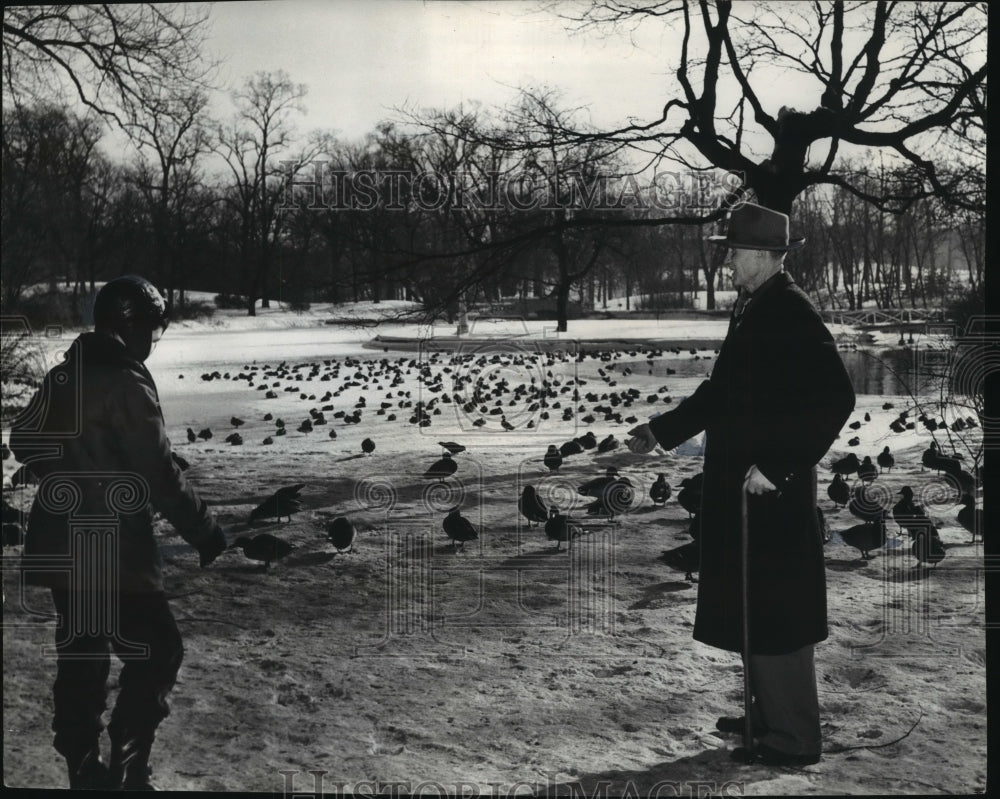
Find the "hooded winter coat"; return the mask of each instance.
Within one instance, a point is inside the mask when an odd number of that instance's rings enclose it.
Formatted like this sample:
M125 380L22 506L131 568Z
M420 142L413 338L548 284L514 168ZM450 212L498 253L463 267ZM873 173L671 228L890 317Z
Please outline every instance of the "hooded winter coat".
M10 439L11 452L39 478L38 490L29 515L21 567L25 583L67 590L100 591L117 589L124 593L163 591L162 559L152 526L154 509L160 512L194 548L208 541L217 526L206 505L173 462L154 380L146 367L128 354L124 345L116 339L100 333L84 333L72 343L64 361L52 369L27 408L13 423Z
M754 654L784 654L825 639L828 634L823 540L816 509L815 466L828 450L855 406L853 387L831 335L808 298L783 271L760 288L738 323L734 317L709 379L675 409L652 420L649 426L660 444L669 450L705 430L704 481L702 491L699 582L694 639L729 651L741 651L741 499L746 472L754 464L779 490L748 497L750 650Z

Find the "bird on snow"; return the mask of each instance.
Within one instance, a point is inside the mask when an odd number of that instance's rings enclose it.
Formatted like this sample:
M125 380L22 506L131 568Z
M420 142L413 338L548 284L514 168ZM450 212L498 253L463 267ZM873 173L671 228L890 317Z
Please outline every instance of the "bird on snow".
M567 457L582 453L584 449L580 442L574 439L566 442L559 447L559 452L563 457Z
M446 450L452 455L458 454L465 451L467 447L452 441L440 441L439 444L442 448Z
M692 541L670 550L666 550L658 558L674 569L685 573L685 579L689 582L693 582L693 573L700 570L700 545L698 541Z
M877 457L877 462L880 470L885 469L891 472L892 467L894 466L894 458L890 451L889 447L885 446L882 452Z
M456 506L444 519L442 525L446 534L452 541L452 548L456 548L457 544L461 543L464 551L464 542L472 540L478 540L478 534L475 528L469 519L461 515L459 507Z
M975 542L977 536L984 537L983 509L975 507L975 497L970 492L962 495L961 502L963 507L958 513L956 518L960 525L971 533L973 537L971 542Z
M671 487L667 482L664 474L658 474L657 478L650 488L650 497L655 505L664 505L671 495Z
M301 502L297 492L286 489L280 489L252 510L249 518L250 522L261 519L275 518L279 520L286 515L291 522L291 515L301 510Z
M242 437L238 432L233 432L225 438L226 442L232 445L242 445L243 441Z
M523 490L518 502L518 508L520 512L528 521L528 527L530 528L532 522L541 523L546 522L548 518L548 512L538 495L536 489L530 485L526 485Z
M233 426L237 428L244 424L244 420L240 419L237 417L233 416L230 421Z
M348 552L352 551L354 542L356 537L356 530L353 524L345 517L338 517L325 523L325 528L328 540L340 552L346 551Z
M557 542L555 551L560 551L562 542L567 542L568 548L572 539L581 535L582 531L567 515L560 513L558 508L554 506L549 510L549 516L545 524L546 537Z
M213 437L212 431L206 427L200 431L197 435L197 437L202 439L206 441Z
M910 486L903 486L897 494L902 497L892 508L892 516L903 532L913 538L919 530L932 530L936 531L936 527L925 513L923 508L914 502L914 492Z
M597 444L597 451L600 453L611 451L619 447L619 442L614 434L610 434L604 439Z
M546 453L543 459L543 463L550 471L554 471L558 470L562 463L563 457L555 445L549 445Z
M827 488L828 497L839 507L846 506L850 498L850 488L840 473L835 474L833 482Z
M703 472L688 478L684 478L681 482L680 490L677 498L679 503L688 512L690 516L700 512L703 480Z
M876 467L871 461L871 457L866 455L858 468L858 476L863 482L872 483L878 474Z
M849 502L849 509L852 514L867 523L873 523L882 518L883 508L868 491L866 485L863 484L856 487Z
M197 436L192 429L189 427L186 429L187 439L189 443L193 443L197 440Z
M362 451L370 455L375 449L375 442L369 438L365 438L361 443Z
M836 474L840 474L846 476L857 472L860 462L855 453L849 453L844 457L834 462L831 466L832 471Z
M270 563L286 556L294 549L294 545L267 533L262 533L253 537L239 536L228 549L240 548L245 556L250 559L263 562L263 571L268 570Z
M866 561L870 559L870 551L882 547L886 540L886 528L885 519L889 512L883 510L877 520L854 526L842 531L840 535L844 542L860 551L862 558Z
M457 470L458 464L447 451L440 459L430 466L422 476L426 479L434 479L442 481L447 477L453 475Z

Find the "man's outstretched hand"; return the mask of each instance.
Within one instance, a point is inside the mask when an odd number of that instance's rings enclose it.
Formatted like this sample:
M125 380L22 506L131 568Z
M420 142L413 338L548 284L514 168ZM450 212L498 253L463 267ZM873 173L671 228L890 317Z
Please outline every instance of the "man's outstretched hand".
M647 454L652 451L657 445L657 440L648 424L642 424L635 427L628 432L629 437L625 442L630 451L639 454Z

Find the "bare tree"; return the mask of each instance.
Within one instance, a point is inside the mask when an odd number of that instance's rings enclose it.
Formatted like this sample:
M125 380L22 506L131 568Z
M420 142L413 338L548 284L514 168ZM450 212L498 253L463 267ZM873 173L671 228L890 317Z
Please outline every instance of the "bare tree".
M294 84L286 72L280 70L274 73L259 72L250 77L234 95L238 110L235 121L227 127L219 127L216 148L228 165L232 178L226 200L239 217L238 239L248 306L248 315L256 316L256 301L261 298L263 307L269 307L267 288L273 252L282 232L282 201L284 197L284 183L329 147L329 140L321 135L312 136L309 142L298 150L293 150L294 130L291 120L293 113L304 113L302 102L307 90L304 84Z
M598 134L603 140L659 149L661 156L696 168L706 163L744 175L747 185L764 205L789 213L795 198L808 187L822 183L838 185L882 209L901 210L921 197L942 196L960 208L981 209L986 197L970 178L984 164L986 65L986 11L983 3L742 3L677 0L603 0L568 18L575 27L635 25L651 21L671 28L680 40L675 66L678 95L668 99L657 119ZM920 174L920 185L888 186L877 193L854 183L838 169L841 144L889 151ZM776 113L765 108L760 94L781 75L793 75L815 86L815 107L804 110L783 106ZM953 156L962 150L967 154L961 169L942 170L942 152ZM759 138L770 141L769 155L756 158L750 144ZM562 133L570 141L591 140L594 134L567 128ZM944 149L940 145L955 141L961 148ZM722 105L726 97L737 99L730 105Z
M130 125L143 117L146 102L165 86L206 86L214 66L202 59L201 46L206 36L210 7L206 4L170 4L146 3L121 5L109 4L29 5L5 6L3 14L3 81L5 100L16 103L39 96L64 97L69 90L84 106L129 130Z

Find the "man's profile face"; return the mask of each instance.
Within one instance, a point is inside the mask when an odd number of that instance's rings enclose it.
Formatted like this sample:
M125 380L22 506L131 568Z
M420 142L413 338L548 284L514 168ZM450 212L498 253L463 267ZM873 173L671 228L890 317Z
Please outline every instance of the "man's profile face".
M157 327L151 329L129 325L125 333L121 336L127 352L138 361L144 362L155 348L156 343L160 340L163 334L163 328Z
M734 285L738 288L748 288L752 290L758 287L779 268L780 264L770 252L758 250L744 249L729 249L724 264L732 269L732 278Z

